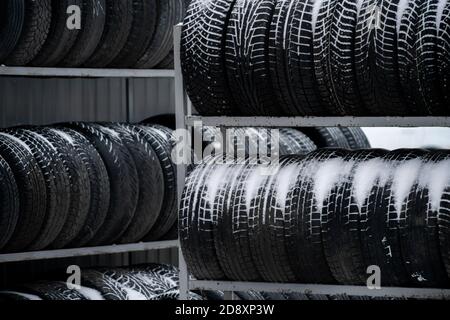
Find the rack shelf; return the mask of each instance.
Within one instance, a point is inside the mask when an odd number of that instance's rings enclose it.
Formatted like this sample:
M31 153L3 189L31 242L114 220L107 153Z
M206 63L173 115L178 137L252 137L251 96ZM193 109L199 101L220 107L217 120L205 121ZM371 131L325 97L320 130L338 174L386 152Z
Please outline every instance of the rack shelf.
M175 46L175 93L177 128L182 129L188 129L196 125L205 126L214 126L222 128L233 127L333 127L339 126L348 127L450 127L450 117L204 117L192 115L192 106L186 94L181 70L180 45L182 24L175 26L174 36ZM189 290L220 290L226 293L240 291L293 292L299 293L333 295L345 294L356 296L389 297L425 299L450 299L450 289L397 288L388 287L377 290L370 290L366 287L360 286L299 284L287 283L251 282L221 281L208 281L194 280L190 278L189 271L180 246L179 253L180 279L180 299L184 300L188 298ZM185 166L178 165L178 195L180 200L183 191L186 172Z
M80 248L70 249L52 250L29 252L22 253L0 254L0 264L12 262L55 259L64 258L88 256L134 252L157 250L175 248L179 247L179 240L170 240L168 241L161 241L141 243L118 245L114 245L95 247Z
M12 67L0 66L0 76L10 76L33 77L64 77L93 78L172 78L176 75L174 70L141 69L104 69L82 68L47 68L25 67Z
M272 292L285 293L297 293L323 295L334 295L345 294L355 296L385 297L398 298L433 299L450 299L450 289L444 289L405 288L391 287L387 287L379 289L369 289L364 286L325 285L309 284L283 283L249 282L217 281L212 281L190 280L190 290L220 290L229 292L248 291Z
M185 121L187 126L193 126L200 121L203 126L238 127L334 127L338 126L347 127L439 127L450 127L450 117L213 117L187 116Z

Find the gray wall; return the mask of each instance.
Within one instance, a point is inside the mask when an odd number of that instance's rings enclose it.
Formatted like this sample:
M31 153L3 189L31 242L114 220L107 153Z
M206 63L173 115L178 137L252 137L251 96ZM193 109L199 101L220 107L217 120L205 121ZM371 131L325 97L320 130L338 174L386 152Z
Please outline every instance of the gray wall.
M127 81L123 79L79 79L33 78L0 77L0 127L7 127L25 124L41 125L69 121L125 121L138 122L151 116L174 112L174 88L173 79L130 79L129 82L133 105L131 109L127 109ZM177 264L177 249L156 252L125 254L62 260L0 265L0 287L19 281L27 281L31 279L45 277L46 273L65 269L66 265L77 264L83 267L96 266L118 266L151 262L155 262Z

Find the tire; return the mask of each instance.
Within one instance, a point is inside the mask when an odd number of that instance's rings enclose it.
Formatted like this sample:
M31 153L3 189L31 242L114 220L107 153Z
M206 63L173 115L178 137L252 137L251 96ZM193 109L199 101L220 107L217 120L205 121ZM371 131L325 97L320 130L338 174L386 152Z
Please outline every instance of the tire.
M447 2L443 11L441 21L439 25L439 30L437 36L438 40L437 49L438 68L440 81L440 87L444 103L445 109L444 108L445 115L449 114L450 98L449 90L450 84L450 59L448 53L450 50L450 4Z
M301 132L295 129L287 128L279 128L280 136L280 156L295 155L304 155L314 151L318 148L311 139Z
M285 208L288 201L289 192L294 185L298 173L296 163L296 158L292 157L280 158L279 170L275 176L269 177L263 191L258 194L261 198L259 205L255 211L259 216L256 220L259 222L254 228L253 239L256 239L258 245L254 246L255 253L258 255L258 270L264 280L272 282L284 282L291 283L297 280L295 272L289 262L289 257L287 249L286 251L285 238L284 221L286 212ZM256 215L252 216L255 220Z
M98 151L106 167L108 173L110 184L110 200L109 209L105 220L103 224L88 244L94 246L113 244L117 242L127 230L134 216L137 204L139 191L137 172L133 159L123 142L114 131L95 124L73 123L67 126L83 134Z
M351 127L348 128L340 127L340 129L344 135L348 143L351 150L366 149L370 149L371 147L367 137L361 128Z
M334 163L338 159L343 157L346 153L340 150L331 149L315 151L303 158L297 160L298 164L297 173L293 178L295 182L295 188L288 193L286 204L286 212L284 216L284 225L286 237L286 248L289 259L289 263L296 276L297 280L303 283L335 283L335 279L332 274L325 256L322 234L324 230L323 224L326 220L327 207L333 199L328 195L333 195L330 190L319 198L316 193L315 186L316 180L324 176L323 174L329 166L326 163ZM297 259L302 256L307 259Z
M335 104L340 105L347 115L369 115L364 106L363 101L357 88L357 81L354 70L354 53L356 26L358 17L360 1L347 0L345 1L336 1L336 8L333 13L330 29L329 56L329 79L334 92Z
M210 181L215 178L220 180L220 184L217 188L213 205L214 215L217 215L217 227L213 231L215 249L220 266L224 273L227 279L238 281L247 281L258 280L260 277L252 260L247 226L249 221L247 211L245 205L244 187L246 184L246 179L251 171L250 166L238 165L222 165L209 177Z
M83 65L86 67L92 67L99 68L108 66L119 54L124 47L130 34L133 20L133 13L132 2L117 0L106 0L106 18L103 33L98 45L94 52Z
M318 87L322 100L330 115L347 115L348 111L344 107L341 101L337 98L335 89L333 86L331 70L331 49L332 23L338 3L338 1L332 0L324 0L315 3L314 13L312 18L314 22L313 23L313 40L314 50L313 48L314 57L315 75Z
M269 58L270 74L273 90L281 109L280 113L293 116L300 114L300 115L304 115L302 109L299 109L299 104L295 95L291 92L288 80L289 80L289 72L295 68L289 69L288 64L289 62L286 57L287 53L283 45L288 41L286 29L292 24L290 20L292 17L292 9L293 1L283 0L276 2L272 18L269 35L268 50Z
M75 29L75 30L68 29L67 25L67 19L68 17L67 10L70 6L75 5L79 7L82 11L85 10L82 6L82 0L51 0L52 16L49 32L45 42L39 52L30 63L31 66L42 67L54 67L69 53L77 38L79 30Z
M150 145L139 132L135 130L135 126L129 125L113 124L107 126L118 133L133 158L137 171L139 179L139 193L138 202L133 220L127 230L122 236L119 243L134 243L143 239L151 230L157 221L160 212L162 208L164 189L164 178L159 160L155 152Z
M176 222L171 228L161 239L162 240L174 240L178 239L178 222Z
M443 102L443 94L441 91L441 79L439 76L438 43L439 45L438 35L437 22L443 13L445 5L444 1L436 0L423 0L419 6L419 20L417 34L417 60L416 65L419 77L420 88L424 94L429 111L431 115L447 115L448 106Z
M174 145L172 138L173 133L170 129L157 125L151 126L141 126L134 128L142 137L154 150L160 162L164 178L164 188L162 209L155 224L144 238L145 241L154 241L159 239L166 234L177 220L177 198L176 175L176 166L171 159L172 155L172 149Z
M194 277L198 279L223 279L225 275L221 268L219 260L217 256L214 241L214 235L213 231L217 222L217 216L212 213L211 208L212 204L208 201L206 186L208 177L215 168L213 163L205 162L194 169L187 178L185 186L180 202L179 225L180 241L184 256L191 272Z
M13 172L19 191L19 215L17 223L13 233L7 244L3 249L4 252L17 252L24 251L33 241L38 235L42 225L43 225L46 212L46 187L44 177L30 148L20 140L9 134L1 132L0 135L0 154L7 162Z
M122 286L116 281L112 278L101 271L93 270L85 270L82 274L82 281L83 285L98 291L105 300L128 300L127 298L128 296L127 289L131 291L131 290L127 288Z
M24 22L25 16L25 0L8 0L0 2L0 7L2 26L0 29L0 64L3 64L4 61L13 50L20 38L21 33Z
M314 27L312 18L314 6L314 2L310 0L306 1L296 1L293 9L291 22L288 21L287 38L287 61L284 68L289 81L288 85L295 102L295 107L290 114L295 115L326 115L328 112L321 99L316 80L313 51L313 37ZM282 42L278 42L278 46L281 47Z
M360 210L360 235L362 242L365 265L378 265L382 271L382 279L384 286L400 286L409 285L411 281L406 269L401 248L401 240L405 233L406 218L408 213L404 204L411 195L417 172L417 163L421 162L420 158L424 155L424 151L410 150L396 150L388 153L379 159L370 168L370 179L366 178L365 184L373 185L368 194L366 201ZM402 180L402 189L398 189L398 184ZM396 193L402 190L401 197Z
M43 299L35 295L27 294L18 292L10 291L3 291L1 292L0 293L0 297L5 299L5 301L24 301L39 300L43 300Z
M41 135L51 143L55 148L63 161L66 172L70 182L70 203L66 221L60 233L52 243L51 248L56 249L60 249L65 247L79 235L87 219L89 213L91 200L90 180L88 170L82 159L85 155L85 151L80 150L72 141L65 139L56 132L49 128L38 128L33 131Z
M111 66L121 68L130 67L130 68L134 66L145 51L153 37L156 28L157 10L157 1L155 0L148 1L144 0L137 0L132 1L133 23L126 43L118 55L111 64Z
M447 211L449 206L445 202L446 194L449 184L448 176L446 173L449 167L449 154L444 152L432 151L421 159L422 165L415 185L414 185L405 205L405 231L401 240L401 246L405 267L414 286L421 287L448 287L449 280L441 254L449 251L448 247L440 246L439 233L441 229L445 232L445 228L440 228L439 221L443 221L441 213Z
M44 177L46 186L46 210L43 224L41 227L37 236L27 248L28 251L41 250L51 245L61 232L66 222L69 213L70 199L70 183L69 176L66 170L65 163L54 145L42 135L32 131L32 128L26 129L17 128L8 130L7 132L21 141L30 148L32 153L35 158Z
M409 106L409 112L413 115L429 115L430 111L427 106L424 94L420 89L419 75L416 64L418 60L417 53L417 42L419 19L420 14L419 9L421 1L409 1L407 7L405 8L401 17L400 25L397 25L398 31L397 49L398 55L398 68L401 87L406 102Z
M384 151L374 149L372 150L367 150L352 152L341 159L343 164L350 166L346 176L342 175L340 180L334 189L328 203L327 212L323 216L322 222L324 249L326 258L334 278L341 284L354 285L363 285L366 283L367 275L366 271L368 266L364 260L363 249L359 233L360 227L360 207L364 200L359 198L359 192L365 188L361 183L363 178L360 174L362 170L371 160L384 155Z
M19 190L11 168L0 154L0 252L12 236L19 218Z
M16 66L25 66L36 56L44 44L48 34L50 27L52 15L51 8L51 0L33 1L35 0L25 0L25 15L23 19L23 23L20 37L14 48L9 54L4 63L7 65Z
M392 115L403 116L409 113L409 109L405 102L405 98L403 95L399 76L398 57L398 52L397 48L398 44L398 28L402 25L397 20L397 16L402 4L401 0L379 0L380 15L379 27L375 29L374 45L372 54L375 60L374 76L375 80L375 93L380 98L381 106L386 114Z
M206 2L202 0L193 0L189 6L186 17L184 21L181 42L181 56L182 70L186 85L186 90L196 110L201 114L206 116L219 115L238 115L239 111L231 97L232 97L225 70L225 58L223 53L225 44L225 34L229 19L235 0L212 0Z
M159 69L167 69L171 70L174 69L174 54L173 50L154 68Z
M80 301L87 300L85 296L81 294L79 290L73 289L69 289L66 282L59 281L41 281L30 284L20 285L20 290L33 295L39 296L42 300L59 301Z
M73 46L67 54L59 64L61 67L78 67L84 64L94 52L98 46L102 36L105 27L106 15L106 0L99 0L95 1L91 0L83 0L82 25L82 27Z
M271 81L268 54L268 41L272 17L275 7L275 0L237 0L232 9L226 32L225 46L224 51L226 72L233 99L239 107L243 114L256 116L273 115L280 115Z
M376 67L375 46L376 28L367 26L376 24L377 10L381 0L364 0L362 3L356 26L355 43L354 53L355 57L354 63L358 89L363 100L365 107L372 116L384 116L396 114L391 110L385 109L379 95L377 93L375 73Z
M75 248L82 247L88 244L103 224L107 216L110 202L110 184L107 170L100 155L91 143L81 134L73 130L59 126L50 130L75 149L88 173L90 194L89 209L86 219L81 229L76 236L66 247L71 247Z
M149 69L154 68L163 61L166 56L173 50L173 26L174 26L182 21L186 10L183 0L158 0L157 5L158 11L157 16L156 29L152 34L153 36L150 42L140 57L136 64L137 68Z
M334 128L301 128L300 131L307 135L315 144L319 148L333 148L350 149L350 146L343 132L338 128L332 127Z

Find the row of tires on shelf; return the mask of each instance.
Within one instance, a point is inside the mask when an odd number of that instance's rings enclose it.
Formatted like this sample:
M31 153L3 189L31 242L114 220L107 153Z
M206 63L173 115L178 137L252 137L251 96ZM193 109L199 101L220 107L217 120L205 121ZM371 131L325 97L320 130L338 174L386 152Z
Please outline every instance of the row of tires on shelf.
M16 300L93 300L176 300L179 296L179 283L178 270L175 266L165 265L151 264L128 268L100 269L83 270L81 274L81 286L77 288L75 287L69 287L65 281L40 281L32 283L19 285L10 290L0 291L0 302L2 299L7 301ZM192 292L191 299L199 300L201 297Z
M5 0L0 3L1 22L0 27L0 64L17 66L54 67L77 67L154 68L173 68L173 26L182 21L185 13L186 0L58 0ZM68 27L79 20L80 26ZM73 6L80 8L78 13Z
M151 264L126 268L102 269L97 270L93 269L82 271L81 287L77 288L68 286L66 282L62 281L63 277L57 280L38 281L14 286L8 290L0 290L0 301L35 300L69 301L92 300L151 300L155 301L166 300L179 300L179 269L170 265ZM247 292L236 292L235 295L241 300L364 300L371 300L367 298L343 295L321 295L286 293L275 293L251 291ZM219 291L190 292L190 300L213 300L217 301L224 300L224 293Z
M157 240L170 236L176 239L176 168L170 157L173 145L172 130L158 125L135 125L112 123L97 124L91 123L69 123L46 127L19 127L0 130L0 253L115 244Z
M180 238L185 258L192 273L198 279L249 281L289 282L354 285L366 285L369 265L380 267L382 286L448 287L450 272L450 157L449 151L431 150L403 150L390 151L375 149L349 151L341 149L322 149L303 156L282 156L279 165L269 175L263 165L242 161L224 164L212 159L197 167L188 177L180 205Z
M188 93L196 109L203 115L282 115L299 116L348 115L363 116L448 115L450 104L450 3L445 0L343 0L194 0L189 7L184 23L181 48L182 66Z

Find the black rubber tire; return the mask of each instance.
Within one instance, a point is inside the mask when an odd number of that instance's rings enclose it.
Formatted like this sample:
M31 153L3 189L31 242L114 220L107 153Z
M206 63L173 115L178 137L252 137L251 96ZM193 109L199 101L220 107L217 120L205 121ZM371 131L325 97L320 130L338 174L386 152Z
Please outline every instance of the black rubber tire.
M184 21L181 42L181 59L183 75L185 80L187 92L196 110L201 114L206 116L219 115L239 115L239 110L232 98L226 75L224 51L225 43L225 34L229 19L235 0L212 0L206 2L202 0L193 0L188 8L186 17Z
M102 36L97 47L94 52L83 65L86 67L90 67L99 68L108 66L119 54L124 47L129 36L133 20L133 9L132 2L119 0L106 0L106 20Z
M401 18L400 25L397 25L398 31L397 47L398 61L398 70L402 92L406 102L409 106L409 113L412 115L429 115L430 113L424 96L424 92L420 90L419 76L416 64L418 60L417 53L418 55L417 44L418 28L420 11L419 11L421 1L409 1L407 6L404 10Z
M289 192L296 180L297 169L295 157L280 158L279 170L276 175L270 176L265 181L264 186L257 195L260 199L256 208L252 213L251 218L254 223L250 239L253 241L252 251L252 255L257 263L257 269L265 281L276 282L286 282L291 283L297 280L296 273L289 261L288 251L285 244L285 237L284 222Z
M162 237L161 236L161 240L174 240L178 239L178 221L174 223L174 224L168 232Z
M56 249L60 249L65 247L78 236L86 221L90 210L91 194L89 173L87 168L82 159L85 155L85 151L80 150L74 143L64 138L51 129L43 127L34 129L34 131L43 136L55 147L62 160L70 182L70 203L66 221L60 233L52 243L51 248Z
M299 109L299 104L290 88L289 81L289 74L294 67L291 70L288 66L287 53L283 44L289 40L286 30L293 23L289 23L292 16L292 2L288 0L282 0L276 2L273 12L269 35L268 49L270 72L270 78L272 82L273 91L276 96L278 104L280 105L280 114L284 114L292 116L299 115L305 115L302 109Z
M361 285L365 285L368 276L366 272L368 266L363 259L362 247L359 233L360 227L360 200L357 196L362 186L354 183L355 179L359 184L361 170L370 160L384 155L385 151L372 149L374 150L364 150L349 153L341 159L343 164L351 166L344 177L343 175L339 182L333 190L326 212L322 217L322 224L324 249L326 258L334 278L341 284Z
M66 141L66 144L70 145L75 149L88 173L90 196L89 209L86 220L81 229L76 236L67 246L76 248L86 246L104 223L108 212L110 200L110 186L108 174L104 163L100 155L91 143L81 134L73 130L58 126L50 130L54 133Z
M164 188L162 209L160 212L155 224L144 238L145 241L152 241L157 240L166 234L177 220L177 201L176 172L176 166L172 160L172 149L175 142L172 137L173 131L165 127L157 125L148 126L136 126L135 131L139 133L142 137L154 150L160 162L164 178Z
M268 52L270 27L275 7L275 0L236 0L229 19L227 27L224 51L226 72L233 99L239 107L243 114L256 116L273 115L280 115L280 113L275 97L270 77L270 70Z
M301 132L295 129L287 128L279 128L280 140L280 156L293 155L304 155L314 151L318 148L311 139Z
M356 26L358 17L358 6L362 1L346 0L344 1L336 1L336 8L333 13L330 30L331 33L329 42L330 48L327 52L329 61L329 75L334 94L334 103L341 106L346 114L355 116L368 114L364 107L363 101L358 90L356 76L354 70L354 53Z
M347 115L348 111L344 107L341 101L337 98L337 94L333 86L331 68L331 49L332 25L333 18L339 1L333 0L323 0L318 5L316 16L313 16L313 31L313 45L315 76L320 94L324 105L327 109L329 115Z
M183 21L186 10L183 0L157 0L157 18L155 31L152 34L152 39L144 49L137 62L135 67L149 69L154 68L163 61L166 56L173 50L173 26Z
M306 1L296 1L292 11L289 16L291 20L287 21L286 38L287 43L286 46L288 50L285 54L287 60L283 67L288 80L289 92L294 98L295 103L294 108L289 114L296 115L324 115L329 114L322 101L315 76L315 71L313 51L313 38L314 28L312 16L313 16L314 1L308 0ZM283 47L282 43L280 39L277 45L279 51ZM289 5L290 0L285 3Z
M293 177L295 187L288 192L286 204L286 211L284 216L285 244L290 265L296 277L297 281L304 283L325 283L330 284L335 282L325 256L323 245L321 220L323 213L316 202L314 192L314 175L324 161L338 158L343 156L344 152L339 150L330 149L316 151L311 153L305 157L297 157L298 168L296 169L298 173ZM326 208L326 204L322 204L322 208ZM305 257L305 259L299 259L299 257Z
M447 116L450 112L450 69L450 60L449 56L450 48L450 4L447 2L443 11L441 21L439 27L437 36L438 40L437 49L437 56L438 62L437 62L439 74L441 91L445 109L443 110Z
M384 114L402 116L409 113L402 90L399 75L397 47L398 37L398 31L397 15L400 8L401 0L379 0L380 15L379 27L375 29L374 45L372 54L374 55L375 63L374 73L375 83L375 93L380 99L382 109L383 107Z
M316 145L319 148L333 148L350 149L350 146L344 134L340 129L336 127L330 128L320 127L322 128L301 128L300 131L307 135Z
M373 184L366 202L361 208L360 215L360 235L363 248L364 260L367 266L372 265L379 266L382 272L381 277L384 286L402 286L411 284L410 278L407 272L401 248L401 240L405 233L406 217L406 207L404 203L411 194L411 190L406 190L406 195L402 203L397 201L395 191L400 176L404 180L405 176L398 172L398 165L403 165L409 160L413 160L420 161L420 157L424 155L424 152L419 150L396 150L388 153L381 158L376 170L372 168L371 173ZM414 177L414 170L408 170L408 177ZM413 183L410 184L412 189Z
M5 301L16 301L14 302L21 301L41 300L44 300L36 295L32 295L19 292L11 291L1 291L0 294L0 298Z
M41 299L49 301L80 301L87 300L85 296L81 294L78 290L74 289L69 289L66 282L60 281L40 281L29 284L21 285L18 289L22 292L39 296Z
M0 154L0 252L12 236L19 218L19 190L12 169Z
M442 195L441 200L441 204L437 216L439 232L440 250L441 256L447 272L448 276L450 280L450 216L450 208L448 207L448 203L450 200L450 189L448 180L447 179Z
M27 248L27 250L41 250L48 247L55 240L62 230L66 222L69 213L70 199L70 180L63 159L54 145L43 136L33 131L32 128L19 128L6 131L19 139L30 148L41 170L45 180L46 188L46 211L43 225L40 229L38 235Z
M54 67L69 53L77 38L79 31L79 29L69 30L66 25L68 16L66 12L68 7L72 5L78 6L83 12L84 8L82 6L82 0L51 0L52 16L49 32L45 42L39 52L30 63L31 66L42 67Z
M422 165L416 181L408 198L405 205L405 231L402 235L401 242L401 246L405 267L412 282L415 287L448 287L449 281L445 265L442 258L441 252L448 252L449 248L444 246L440 247L439 232L442 228L439 225L439 221L443 221L441 214L450 208L446 201L449 184L447 172L449 165L450 155L445 152L432 151L421 159ZM438 177L445 177L443 181Z
M166 69L170 70L174 69L174 54L173 49L155 68L158 69Z
M137 170L139 183L139 194L138 201L134 217L130 225L119 241L121 243L134 243L143 239L151 230L157 221L160 212L162 208L164 189L164 178L159 160L155 152L142 134L141 135L134 125L111 124L107 124L112 130L116 131L132 156Z
M249 281L258 279L258 273L255 266L252 263L249 247L249 240L246 226L248 223L248 216L242 206L246 204L242 196L245 179L248 174L249 170L243 166L231 165L223 165L216 169L208 179L211 181L217 178L217 184L213 195L209 197L211 205L213 211L213 215L217 215L217 225L212 232L214 239L215 250L220 266L224 273L227 279L238 281Z
M20 37L15 46L4 62L6 65L19 66L25 66L36 56L43 46L49 32L52 17L51 0L43 0L39 1L29 0L25 0L25 16L23 20L23 24Z
M198 279L223 279L225 276L216 253L213 231L217 222L217 215L213 215L211 208L214 204L209 203L207 195L206 184L207 178L211 172L215 167L213 163L206 161L198 166L188 175L180 202L179 217L179 228L180 240L183 253L192 275Z
M91 0L83 0L82 27L74 44L68 53L59 64L60 66L67 67L78 67L84 64L94 52L100 42L104 30L106 18L106 0L99 0L95 1Z
M83 285L98 291L103 296L105 300L127 300L128 295L126 289L118 284L119 283L109 276L107 276L104 272L95 270L84 270L82 273L82 283Z
M376 65L376 58L374 54L376 28L373 27L376 22L377 12L381 0L364 0L361 6L356 25L355 44L354 52L355 58L354 63L359 93L363 99L365 107L371 115L378 116L392 115L392 110L384 109L381 101L381 97L377 94L375 73Z
M353 127L345 128L347 127L340 127L340 129L344 135L348 143L351 150L366 149L370 149L371 147L367 137L361 128Z
M116 243L126 231L133 219L137 205L139 190L137 171L132 157L125 145L115 132L111 130L96 124L72 123L67 126L83 134L97 150L102 158L108 173L110 184L110 198L109 209L105 221L88 245L94 246L112 244Z
M46 212L46 187L44 177L32 152L22 141L6 133L1 132L0 135L0 153L10 166L13 172L19 191L19 209L20 207L19 217L13 234L6 245L3 249L4 252L17 252L25 250L33 241L38 235L42 225L43 225Z
M438 15L442 14L445 6L441 0L423 0L419 6L419 19L417 31L417 59L416 66L418 71L420 87L424 94L429 111L431 115L447 115L449 106L445 104L441 90L441 80L439 72L438 46L439 42L438 35L438 25L437 27Z
M0 2L0 66L15 47L20 38L21 33L24 22L25 16L25 0L6 0Z
M133 23L128 38L124 46L118 55L111 64L112 67L127 68L133 67L144 53L149 44L152 39L156 29L156 22L158 11L157 0L132 0ZM165 2L170 2L166 0Z

